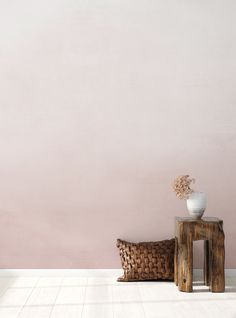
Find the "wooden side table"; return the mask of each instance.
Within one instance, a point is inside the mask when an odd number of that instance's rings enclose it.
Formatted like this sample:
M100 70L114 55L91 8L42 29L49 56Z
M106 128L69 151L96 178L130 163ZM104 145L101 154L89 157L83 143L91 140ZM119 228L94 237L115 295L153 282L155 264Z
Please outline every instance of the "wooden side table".
M204 218L197 220L187 217L186 218L176 217L175 220L175 253L174 268L175 276L174 280L180 291L188 292L192 292L193 252L193 241L200 240L204 240L204 284L210 287L211 292L224 292L225 288L225 275L224 271L225 255L224 242L223 221L217 218Z

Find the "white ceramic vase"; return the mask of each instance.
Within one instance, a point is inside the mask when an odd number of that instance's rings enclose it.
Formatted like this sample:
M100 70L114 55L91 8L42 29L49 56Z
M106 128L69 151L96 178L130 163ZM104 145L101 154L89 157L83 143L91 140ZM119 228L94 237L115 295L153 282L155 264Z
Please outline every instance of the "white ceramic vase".
M201 219L202 216L206 208L207 202L206 194L202 192L193 192L189 197L187 200L187 208L191 217L195 219Z

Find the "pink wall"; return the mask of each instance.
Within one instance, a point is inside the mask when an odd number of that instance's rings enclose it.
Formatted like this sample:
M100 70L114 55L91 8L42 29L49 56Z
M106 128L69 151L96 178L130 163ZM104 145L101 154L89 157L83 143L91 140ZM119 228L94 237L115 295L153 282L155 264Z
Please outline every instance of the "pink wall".
M161 1L75 1L69 0L15 1L1 1L0 10L0 52L0 227L0 268L116 268L120 266L115 242L118 237L130 240L158 240L173 236L174 215L187 216L185 203L177 199L171 189L172 178L183 173L190 173L197 180L196 189L207 192L209 202L206 215L223 218L226 232L226 268L236 268L236 196L235 192L236 170L236 95L235 91L236 69L236 26L234 1L177 1L173 0Z

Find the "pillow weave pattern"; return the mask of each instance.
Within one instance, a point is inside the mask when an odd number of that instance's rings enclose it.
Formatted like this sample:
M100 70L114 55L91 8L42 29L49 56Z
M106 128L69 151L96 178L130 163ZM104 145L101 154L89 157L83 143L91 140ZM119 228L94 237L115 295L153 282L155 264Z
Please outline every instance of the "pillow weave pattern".
M165 240L157 242L147 242L133 243L118 239L117 242L117 246L120 254L122 266L124 271L124 275L118 278L118 281L131 281L154 280L174 280L174 261L175 239Z

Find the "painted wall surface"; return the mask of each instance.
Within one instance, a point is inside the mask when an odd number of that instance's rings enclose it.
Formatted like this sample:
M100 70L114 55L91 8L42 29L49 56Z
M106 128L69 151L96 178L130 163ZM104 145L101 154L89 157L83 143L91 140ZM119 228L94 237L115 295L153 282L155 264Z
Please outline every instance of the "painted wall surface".
M187 173L196 178L195 189L206 192L208 196L208 207L205 215L223 217L226 236L226 268L236 268L236 167L236 21L235 16L236 4L235 0L164 0L130 0L126 1L108 0L77 1L73 0L32 0L12 1L0 0L0 240L0 268L118 268L120 264L115 244L117 237L133 241L158 240L173 237L175 215L187 216L186 204L176 198L171 188L171 182L176 175ZM201 248L196 248L196 266L201 266Z

